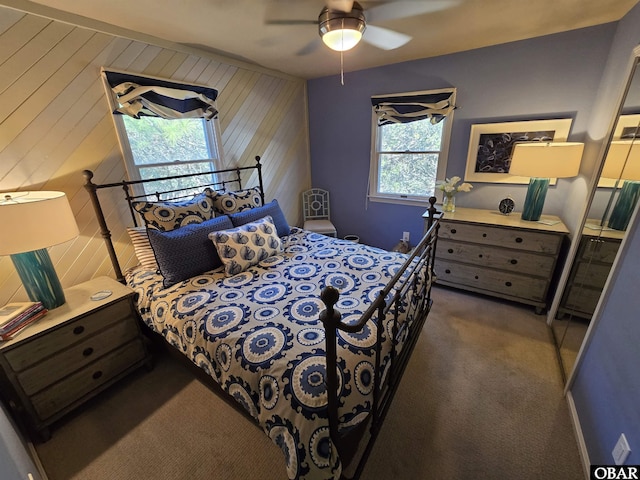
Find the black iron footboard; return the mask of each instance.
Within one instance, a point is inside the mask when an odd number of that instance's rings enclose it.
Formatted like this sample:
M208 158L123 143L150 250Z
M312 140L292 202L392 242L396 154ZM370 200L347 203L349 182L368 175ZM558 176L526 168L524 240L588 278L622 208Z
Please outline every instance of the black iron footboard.
M373 446L429 312L432 304L431 289L436 246L439 226L435 205L436 197L430 197L428 230L402 267L385 287L356 324L346 324L341 321L341 314L333 308L339 298L339 291L333 287L327 287L322 291L321 298L326 308L319 316L325 328L327 386L329 423L331 438L339 453L345 468L348 461L357 461L355 472L351 478L356 480L360 475ZM373 401L367 443L358 458L351 458L353 451L345 455L346 449L339 431L339 409L337 366L337 335L339 330L349 333L359 332L371 318L376 318L377 333ZM385 334L383 326L385 321L391 315L393 323L392 332L393 336L389 363L382 368L382 338ZM399 324L399 313L404 309L405 321Z

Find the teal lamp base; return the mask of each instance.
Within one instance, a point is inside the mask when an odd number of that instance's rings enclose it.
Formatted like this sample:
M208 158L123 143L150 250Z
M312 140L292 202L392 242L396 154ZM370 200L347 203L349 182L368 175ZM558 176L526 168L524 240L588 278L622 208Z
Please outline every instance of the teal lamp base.
M627 180L624 183L610 217L608 223L608 227L612 229L624 231L627 227L636 205L640 196L640 182Z
M63 290L46 248L33 251L11 255L12 261L21 279L28 296L31 301L40 301L46 309L50 310L59 307L65 303L65 298Z
M548 188L550 180L549 178L536 178L532 177L529 184L521 218L527 221L538 221L541 216Z

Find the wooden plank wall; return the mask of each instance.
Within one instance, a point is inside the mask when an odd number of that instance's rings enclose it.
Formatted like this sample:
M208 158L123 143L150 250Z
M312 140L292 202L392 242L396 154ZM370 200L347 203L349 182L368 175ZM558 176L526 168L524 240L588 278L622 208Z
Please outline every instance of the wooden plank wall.
M114 275L83 184L82 170L94 170L96 182L117 182L127 177L113 122L100 78L100 68L104 67L212 86L219 90L218 104L225 166L243 166L253 164L255 155L262 155L267 201L277 197L291 225L299 224L301 217L300 192L310 187L310 174L305 81L230 61L226 63L204 52L198 55L112 35L0 6L0 191L27 190L62 190L68 195L80 229L80 236L74 240L48 249L64 288L100 275ZM135 265L135 258L125 228L129 225L128 214L111 195L100 196L119 256L126 266ZM9 257L0 257L0 303L26 300L26 294ZM257 178L247 178L245 186L257 182Z

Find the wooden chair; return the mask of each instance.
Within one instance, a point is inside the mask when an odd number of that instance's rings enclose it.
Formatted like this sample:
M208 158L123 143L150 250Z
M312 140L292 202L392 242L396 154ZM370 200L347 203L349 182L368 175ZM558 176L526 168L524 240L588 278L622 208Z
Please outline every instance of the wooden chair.
M303 199L303 208L304 222L303 229L333 237L337 237L337 232L335 227L330 220L329 192L325 190L317 188L312 188L302 193Z

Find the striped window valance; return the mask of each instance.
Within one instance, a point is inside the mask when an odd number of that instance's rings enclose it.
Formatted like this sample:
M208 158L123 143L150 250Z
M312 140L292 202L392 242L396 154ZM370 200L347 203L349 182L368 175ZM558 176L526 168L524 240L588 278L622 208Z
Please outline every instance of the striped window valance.
M385 95L373 96L371 99L374 111L377 117L377 122L379 126L397 123L408 123L429 118L432 124L436 124L442 120L456 108L454 104L455 94L455 89L445 89L441 90L428 92L416 92L398 95Z
M215 104L218 92L214 89L209 87L175 82L154 78L132 75L127 73L102 70L113 95L115 107L114 113L124 114L136 118L143 116L158 117L168 119L191 118L203 118L208 119L215 118L218 113Z

